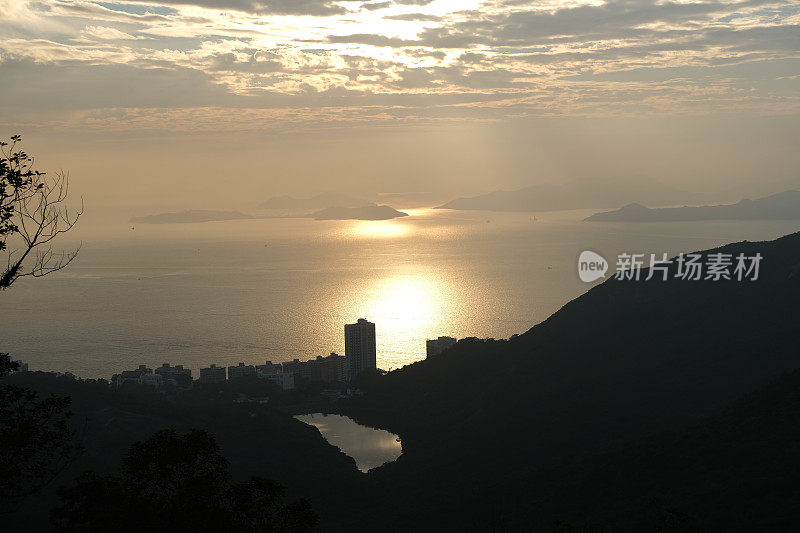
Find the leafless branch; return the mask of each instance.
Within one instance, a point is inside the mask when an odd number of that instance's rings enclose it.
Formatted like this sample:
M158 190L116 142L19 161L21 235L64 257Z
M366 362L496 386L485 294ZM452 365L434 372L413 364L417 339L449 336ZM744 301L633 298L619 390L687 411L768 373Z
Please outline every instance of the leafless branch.
M5 254L5 268L0 274L0 290L6 289L21 277L40 277L63 269L75 259L80 248L67 252L54 252L51 242L73 228L83 213L83 200L79 210L71 210L66 204L69 192L69 175L63 171L59 171L51 178L40 172L32 170L33 159L17 148L19 137L12 137L11 143L1 143L0 176L0 252Z

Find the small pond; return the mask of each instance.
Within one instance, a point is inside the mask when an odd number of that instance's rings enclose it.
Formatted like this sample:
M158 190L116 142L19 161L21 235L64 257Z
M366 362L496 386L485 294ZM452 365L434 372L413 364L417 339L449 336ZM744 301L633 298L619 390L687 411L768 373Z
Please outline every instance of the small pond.
M337 447L344 453L354 459L359 470L366 472L385 463L393 461L401 455L402 447L398 436L387 431L376 429L361 425L350 418L343 415L314 413L294 417L307 424L317 427L324 438L331 444Z

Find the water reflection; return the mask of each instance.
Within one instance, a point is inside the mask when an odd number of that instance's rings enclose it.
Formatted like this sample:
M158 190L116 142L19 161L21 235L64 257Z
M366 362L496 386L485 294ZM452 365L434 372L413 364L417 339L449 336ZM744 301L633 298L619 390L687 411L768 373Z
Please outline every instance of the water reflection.
M437 281L430 276L416 274L408 275L401 274L378 280L373 284L363 305L368 316L380 317L384 319L384 327L389 326L392 321L392 329L413 329L422 324L429 322L443 304L443 297L442 290Z
M650 223L646 231L636 224L591 225L582 221L595 211L548 213L505 213L429 210L389 222L325 221L280 218L169 225L137 225L134 232L125 220L79 228L87 242L75 263L65 272L17 287L3 296L0 318L10 335L3 335L1 348L41 370L71 371L83 377L106 377L142 363L156 367L167 361L197 370L212 363L228 365L313 358L334 351L344 354L343 325L365 317L376 323L379 368L395 369L425 358L425 340L443 335L504 338L527 330L588 289L575 274L575 260L581 250L594 249L609 259L621 252L674 254L712 248L731 241L772 239L797 230L797 221L726 221L695 223ZM365 228L397 225L410 227L408 236L392 238L355 237L350 230L359 225ZM403 230L375 230L389 233Z
M447 277L415 267L398 267L399 271L378 277L365 284L358 279L342 297L341 308L349 310L353 317L365 317L376 323L379 367L387 370L400 367L424 356L425 339L452 332L447 321L458 312L456 301L451 293Z
M350 229L351 234L358 237L375 238L392 238L405 236L411 233L412 227L408 224L394 220L388 220L386 221L360 221L354 224Z
M384 430L379 430L360 425L348 417L334 414L326 415L319 413L300 415L294 417L307 424L315 426L327 441L355 460L359 470L366 472L371 469L395 460L402 454L402 448L398 436Z

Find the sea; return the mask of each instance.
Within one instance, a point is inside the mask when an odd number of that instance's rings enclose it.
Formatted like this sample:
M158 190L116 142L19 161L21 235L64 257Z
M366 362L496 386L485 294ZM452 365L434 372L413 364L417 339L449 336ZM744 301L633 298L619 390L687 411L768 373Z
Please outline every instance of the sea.
M104 378L139 365L183 364L197 376L199 368L213 364L226 365L305 360L344 351L344 325L365 317L376 324L378 366L389 371L425 358L425 340L439 336L503 338L526 331L593 286L578 279L577 260L582 251L591 250L605 257L613 268L619 253L670 254L700 250L731 242L769 240L800 230L800 221L629 223L584 222L595 210L524 213L412 209L407 217L386 221L318 221L310 219L274 218L183 224L133 224L120 217L96 224L90 218L78 234L83 241L78 258L65 270L43 278L24 278L0 295L0 350L29 364L31 370L70 372L85 378Z

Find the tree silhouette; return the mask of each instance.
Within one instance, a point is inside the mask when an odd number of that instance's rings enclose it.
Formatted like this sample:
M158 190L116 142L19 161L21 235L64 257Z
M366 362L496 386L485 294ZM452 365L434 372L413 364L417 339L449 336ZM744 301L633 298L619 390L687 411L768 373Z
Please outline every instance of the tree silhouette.
M276 482L260 478L231 484L227 461L221 454L215 439L205 431L194 430L182 436L173 430L162 430L145 440L133 444L123 460L120 476L103 475L87 472L78 478L73 486L60 489L61 505L53 511L52 518L58 531L160 531L172 529L186 531L278 532L306 532L315 529L318 520L308 501L304 500L283 504L284 488Z
M67 252L54 252L51 243L61 235L72 229L83 212L83 207L78 211L70 211L65 204L69 190L69 176L62 171L57 172L53 178L49 178L42 172L33 169L33 159L20 148L21 136L11 136L10 142L0 141L0 255L0 259L5 259L5 265L0 272L0 290L6 289L20 277L41 277L64 268L77 256L78 250Z
M68 253L55 253L51 246L53 240L73 228L83 211L71 212L64 205L68 192L68 176L60 171L52 180L33 168L33 159L20 148L21 136L11 136L10 142L0 141L0 262L0 291L7 289L21 276L40 277L66 267L76 256L78 250ZM34 390L4 384L0 390L0 512L13 511L21 499L36 493L53 479L79 454L81 449L68 425L70 398L52 396L41 400ZM5 353L0 353L0 379L20 367Z
M68 410L71 398L53 396L42 399L32 390L11 385L5 385L0 388L0 485L0 510L4 512L13 511L20 500L37 492L52 481L81 452L81 445L75 441L74 432L70 430L68 423L71 414ZM0 358L0 378L18 369L19 364L11 360L8 354L1 353Z

